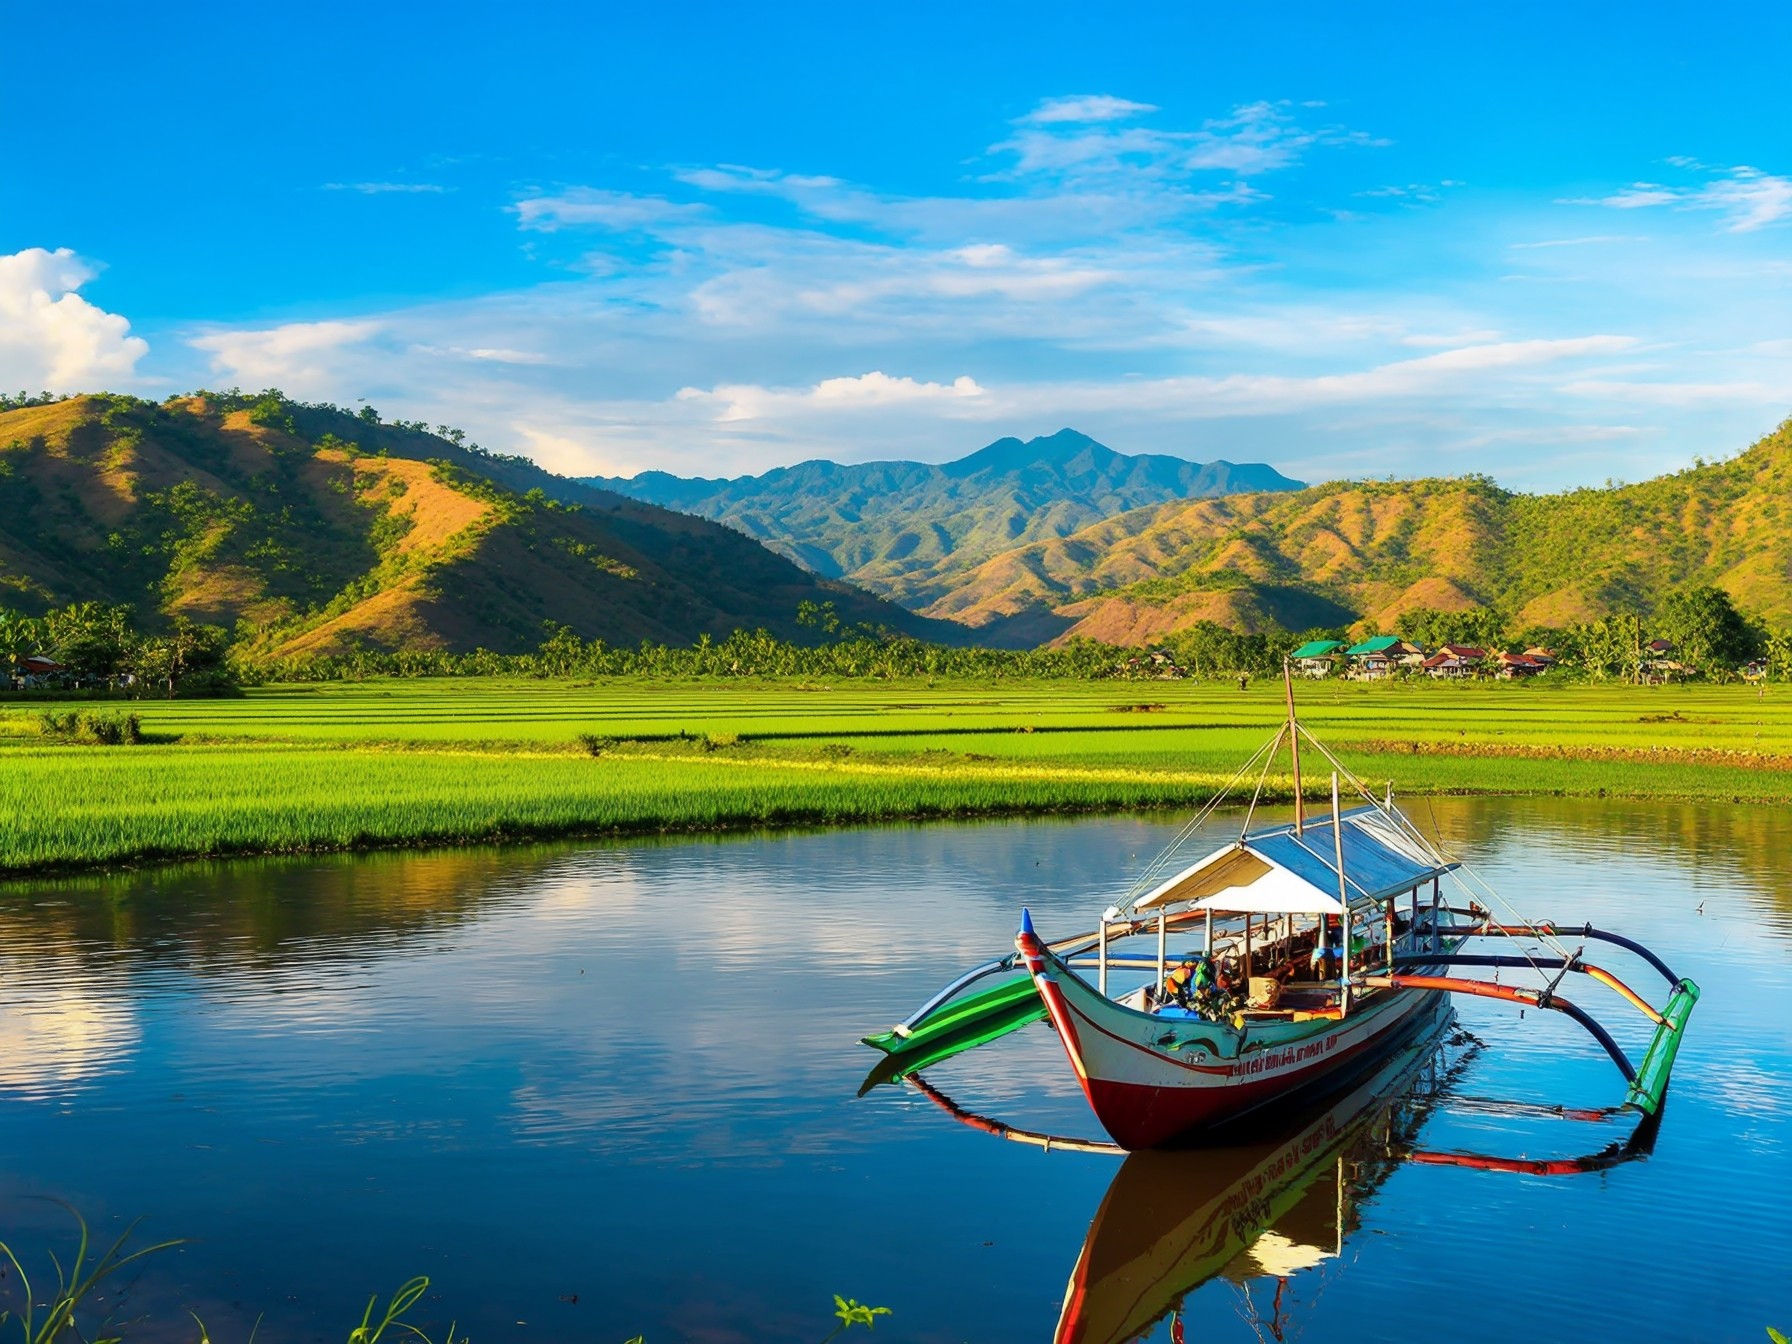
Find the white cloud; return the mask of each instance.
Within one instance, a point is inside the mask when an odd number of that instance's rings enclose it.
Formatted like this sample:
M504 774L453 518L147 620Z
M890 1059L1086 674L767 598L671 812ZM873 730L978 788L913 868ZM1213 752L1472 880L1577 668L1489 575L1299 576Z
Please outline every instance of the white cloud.
M1075 123L1091 123L1127 119L1158 110L1156 106L1107 95L1073 95L1044 99L1035 109L1020 119L1023 123L1040 124Z
M722 423L759 420L806 409L839 410L880 410L919 403L940 406L984 396L984 389L968 376L959 376L950 383L919 381L907 376L893 377L875 370L862 375L827 378L806 389L777 389L754 385L728 385L705 389L686 387L677 391L676 400L716 407L715 419Z
M0 253L0 388L63 391L116 389L134 378L137 363L150 349L143 339L129 335L130 323L122 316L101 310L76 292L97 275L95 268L68 249L29 248L10 255Z
M1721 214L1726 232L1749 233L1792 216L1792 178L1775 175L1745 165L1726 169L1725 174L1701 185L1681 188L1642 181L1604 197L1571 199L1561 203L1623 209L1670 207L1688 210L1710 210ZM1677 159L1669 161L1690 168L1703 167L1690 160Z
M274 328L218 331L191 339L189 345L210 355L211 371L237 384L253 388L278 386L292 395L341 398L350 348L367 342L383 329L379 321L321 321L285 324Z

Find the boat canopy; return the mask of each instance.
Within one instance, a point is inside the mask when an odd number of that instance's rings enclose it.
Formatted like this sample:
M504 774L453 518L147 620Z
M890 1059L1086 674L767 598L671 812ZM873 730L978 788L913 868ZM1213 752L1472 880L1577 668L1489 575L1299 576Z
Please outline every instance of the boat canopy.
M1309 824L1300 836L1289 823L1247 834L1165 880L1132 904L1135 911L1186 904L1191 908L1233 913L1341 914L1345 908L1340 898L1333 827L1329 820ZM1459 866L1430 853L1377 808L1366 805L1344 813L1340 819L1346 889L1352 905L1380 901L1411 890Z

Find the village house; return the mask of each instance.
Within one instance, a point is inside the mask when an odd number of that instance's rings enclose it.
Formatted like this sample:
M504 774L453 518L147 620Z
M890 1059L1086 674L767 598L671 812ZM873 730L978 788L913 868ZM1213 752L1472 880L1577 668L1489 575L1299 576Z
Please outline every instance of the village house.
M1546 664L1524 654L1501 652L1496 655L1496 676L1508 680L1533 676L1546 670Z
M1115 670L1122 675L1160 679L1179 679L1185 674L1176 662L1173 653L1166 649L1148 650L1141 655L1131 656Z
M1423 649L1396 636L1379 636L1364 641L1345 650L1350 665L1349 676L1356 679L1373 680L1388 677L1398 670L1420 667L1424 660Z
M1334 669L1337 654L1346 647L1344 641L1332 640L1313 640L1294 650L1290 656L1301 675L1315 678L1328 676Z
M1672 641L1658 638L1650 641L1643 647L1640 671L1644 680L1652 684L1661 684L1696 674L1696 669L1675 659L1676 646Z
M33 655L14 661L11 667L10 683L16 689L39 689L64 686L67 681L67 669L63 664L52 658L42 655Z
M1473 646L1445 644L1434 654L1424 660L1421 666L1429 676L1441 678L1459 678L1473 675L1486 658L1484 649Z

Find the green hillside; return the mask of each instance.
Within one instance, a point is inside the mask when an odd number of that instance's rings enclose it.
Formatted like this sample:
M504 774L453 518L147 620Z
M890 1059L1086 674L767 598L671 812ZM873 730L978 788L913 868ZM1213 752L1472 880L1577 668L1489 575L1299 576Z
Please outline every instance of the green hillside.
M841 616L939 636L935 626L845 584L820 579L733 530L556 477L522 458L494 457L421 430L272 398L200 395L161 403L101 394L0 411L0 606L34 613L80 600L130 604L148 622L176 616L231 626L243 621L257 654L278 657L336 652L354 647L508 651L534 648L549 620L616 644L651 640L679 644L756 625L794 637L799 603L832 601Z
M1176 502L1128 512L1070 534L1013 548L988 560L924 610L928 615L1007 629L1022 621L1058 638L1080 635L1118 643L1140 643L1206 619L1244 630L1332 625L1393 625L1405 610L1494 607L1520 625L1562 626L1625 609L1647 613L1673 588L1693 583L1721 586L1743 610L1780 622L1792 616L1792 553L1784 511L1792 496L1792 421L1739 456L1633 485L1542 495L1511 493L1480 477L1393 482L1337 482L1295 492Z
M967 572L991 557L1022 543L1063 537L1109 517L1144 505L1243 492L1293 490L1301 485L1263 464L1199 463L1162 455L1127 456L1073 429L1028 441L1004 437L965 458L941 465L899 461L846 465L817 460L733 480L688 479L653 471L630 478L590 478L590 483L643 500L725 522L823 575L844 578L911 608L923 607L949 593Z

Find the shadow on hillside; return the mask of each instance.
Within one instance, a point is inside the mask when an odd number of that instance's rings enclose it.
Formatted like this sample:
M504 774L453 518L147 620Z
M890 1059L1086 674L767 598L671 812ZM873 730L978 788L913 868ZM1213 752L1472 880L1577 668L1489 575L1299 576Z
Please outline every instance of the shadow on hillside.
M969 628L973 631L972 639L964 641L999 649L1022 650L1035 648L1056 638L1077 623L1076 618L1063 616L1043 605L1003 617L998 617L983 625Z

